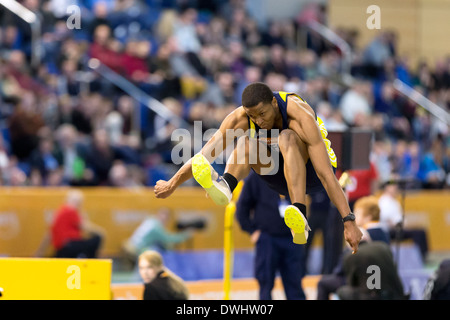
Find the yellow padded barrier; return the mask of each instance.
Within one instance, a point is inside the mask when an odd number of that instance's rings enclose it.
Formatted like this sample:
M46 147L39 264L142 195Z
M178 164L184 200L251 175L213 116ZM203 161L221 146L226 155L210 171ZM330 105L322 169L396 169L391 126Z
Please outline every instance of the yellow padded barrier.
M0 258L0 300L108 300L112 298L111 285L112 261L108 259L49 259L29 258Z

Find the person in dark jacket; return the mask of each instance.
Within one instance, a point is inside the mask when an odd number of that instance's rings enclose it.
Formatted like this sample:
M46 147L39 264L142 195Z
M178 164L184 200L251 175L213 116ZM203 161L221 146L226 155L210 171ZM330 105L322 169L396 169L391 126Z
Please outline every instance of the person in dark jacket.
M246 179L236 207L236 217L242 230L250 234L251 240L255 245L256 249L255 258L255 276L259 285L259 299L264 300L272 300L271 294L277 271L280 273L287 300L302 300L306 299L301 283L302 278L305 273L304 266L304 247L298 246L292 242L292 235L289 228L285 224L280 213L284 212L284 207L290 204L286 199L281 199L279 194L264 183L255 172L251 172Z
M139 272L144 284L143 300L187 300L189 295L188 290L183 280L164 266L163 259L159 252L152 250L148 250L139 255Z
M364 228L369 234L372 241L382 241L390 245L390 238L389 234L383 229L380 223L380 208L378 204L378 199L374 196L365 196L357 200L354 205L354 211L356 218L356 224L360 227Z
M337 291L338 296L340 300L403 300L407 299L407 295L405 295L403 285L398 273L393 257L392 252L389 245L381 241L371 241L367 242L362 242L357 254L349 254L343 258L343 268L346 278L346 285L340 287Z
M424 300L450 300L450 259L444 259L440 264L438 269L432 274L427 283L426 287L424 291Z
M366 196L358 199L354 205L354 210L356 218L356 223L368 236L364 241L380 241L389 245L390 241L389 234L380 227L379 222L379 218L380 210L377 198L373 196ZM331 274L324 274L318 282L317 292L317 300L328 300L331 293L335 293L342 286L346 285L346 276L345 271L343 268L343 259L348 255L350 250L349 248L345 248L338 263Z

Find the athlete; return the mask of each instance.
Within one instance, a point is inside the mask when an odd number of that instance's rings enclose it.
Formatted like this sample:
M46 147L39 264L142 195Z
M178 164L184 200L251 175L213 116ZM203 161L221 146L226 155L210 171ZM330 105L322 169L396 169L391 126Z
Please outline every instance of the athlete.
M229 114L222 122L219 129L205 145L200 152L183 165L175 175L168 181L161 180L156 183L154 191L157 198L167 198L184 182L193 177L205 190L210 198L218 205L226 205L231 199L232 193L239 181L246 177L252 169L263 178L268 185L282 195L289 196L292 204L285 209L284 221L291 230L294 244L306 244L310 229L306 217L306 195L324 188L341 215L344 226L344 237L352 249L356 254L362 234L355 222L346 197L335 175L337 160L327 137L327 132L321 119L317 117L313 108L296 93L274 92L264 83L257 82L249 85L244 89L242 96L242 105ZM224 175L220 176L210 165L233 140L230 136L239 138L227 162Z

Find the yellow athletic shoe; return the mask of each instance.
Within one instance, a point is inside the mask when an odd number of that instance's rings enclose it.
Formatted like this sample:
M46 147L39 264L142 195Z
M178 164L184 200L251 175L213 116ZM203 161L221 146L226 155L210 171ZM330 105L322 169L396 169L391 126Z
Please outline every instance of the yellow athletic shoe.
M285 210L284 219L285 223L291 230L293 234L293 242L297 244L305 244L308 238L308 234L311 230L305 217L297 207L290 204Z
M192 171L194 179L203 187L211 199L218 205L222 206L227 205L231 201L232 195L231 191L227 183L214 169L210 164L206 158L201 154L196 154L192 159Z

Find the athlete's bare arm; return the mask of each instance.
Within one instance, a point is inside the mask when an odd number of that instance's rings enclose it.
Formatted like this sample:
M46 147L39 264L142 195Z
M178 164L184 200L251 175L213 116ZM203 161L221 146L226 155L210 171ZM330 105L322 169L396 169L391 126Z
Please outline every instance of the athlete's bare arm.
M200 152L207 158L207 160L211 163L218 157L232 140L227 138L227 130L234 130L241 129L243 134L248 128L248 122L246 114L242 107L239 107L229 114L223 121L217 131L205 145ZM192 175L191 160L188 160L169 181L159 180L156 184L154 190L156 198L166 198L172 194L181 184L193 177Z
M326 147L319 128L315 118L314 112L310 106L297 97L293 96L289 96L287 110L289 127L298 134L300 138L306 145L309 157L316 172L330 199L336 207L343 218L351 212L351 211L346 197L333 171ZM349 221L343 224L345 228L344 233L345 238L355 253L357 250L358 244L362 236L361 232L354 222Z

